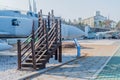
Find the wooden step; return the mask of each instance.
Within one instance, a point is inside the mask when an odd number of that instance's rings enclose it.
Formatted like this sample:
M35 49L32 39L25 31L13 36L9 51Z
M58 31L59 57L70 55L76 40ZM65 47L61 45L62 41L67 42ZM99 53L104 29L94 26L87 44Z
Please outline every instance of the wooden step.
M39 50L45 46L47 44L43 44L37 48L39 49Z
M33 63L21 63L23 64L20 66L25 67L33 68ZM36 63L36 68L42 69L45 68L45 64L40 63Z
M29 58L32 58L32 55L30 55ZM39 56L40 55L37 56L35 55L37 59Z
M48 55L43 55L42 58L50 58L50 57L49 53ZM35 55L37 59L40 55ZM32 58L32 55L30 55L29 58Z
M50 54L56 53L55 52L57 48L51 48L49 51Z
M55 44L53 44L52 47L57 47L57 45Z
M38 53L39 51L40 50L36 50L35 53ZM40 51L42 53L45 51Z
M49 55L50 54L54 51L48 51Z
M46 55L43 55L42 58L50 58L50 54Z
M35 51L35 55L39 54L40 55L44 52ZM38 52L39 52L39 53L38 54Z
M57 46L53 46L49 49L52 50L56 50L57 48Z
M46 63L48 59L41 59L37 62L40 63ZM32 58L28 58L26 61L26 63L32 63L33 59L32 61Z

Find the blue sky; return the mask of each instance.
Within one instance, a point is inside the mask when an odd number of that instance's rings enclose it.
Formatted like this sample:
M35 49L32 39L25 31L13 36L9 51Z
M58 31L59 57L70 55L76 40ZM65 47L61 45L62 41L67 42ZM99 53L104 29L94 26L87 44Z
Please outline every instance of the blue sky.
M109 16L109 18L114 20L116 21L120 20L120 0L36 0L37 4L38 11L39 9L43 9L43 13L47 14L51 9L54 9L55 13L55 15L60 16L67 19L74 19L80 17L83 19L95 15L95 11L101 11L101 14L107 17ZM28 10L28 0L0 0L0 5L9 6L13 8L17 8L23 10Z

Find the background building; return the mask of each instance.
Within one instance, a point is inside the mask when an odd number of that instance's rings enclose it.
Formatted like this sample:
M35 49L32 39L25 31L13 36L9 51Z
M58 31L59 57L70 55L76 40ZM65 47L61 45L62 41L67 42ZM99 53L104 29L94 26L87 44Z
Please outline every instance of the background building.
M115 21L107 19L107 17L102 16L100 13L100 11L96 11L96 12L95 16L82 20L81 23L85 25L89 25L90 27L97 28L114 28L116 23Z

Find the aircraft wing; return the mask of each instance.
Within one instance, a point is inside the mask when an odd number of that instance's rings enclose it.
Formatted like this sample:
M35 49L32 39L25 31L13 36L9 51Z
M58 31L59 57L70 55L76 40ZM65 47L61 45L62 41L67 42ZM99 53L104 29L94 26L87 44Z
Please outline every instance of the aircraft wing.
M7 32L0 32L0 38L25 38L29 36L20 35L17 35L11 34Z

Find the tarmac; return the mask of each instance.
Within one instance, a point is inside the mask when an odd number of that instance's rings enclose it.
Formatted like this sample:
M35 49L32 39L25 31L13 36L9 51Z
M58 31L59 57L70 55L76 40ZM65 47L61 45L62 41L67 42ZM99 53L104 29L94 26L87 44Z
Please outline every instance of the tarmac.
M75 47L74 42L70 41L67 41L63 42L63 62L61 63L59 63L53 59L50 59L49 63L46 65L46 69L45 69L38 71L21 71L17 70L17 57L11 57L3 58L3 53L2 55L0 59L0 60L4 60L4 64L2 61L0 64L2 68L0 68L0 80L14 80L24 78L30 75L36 75L33 77L29 79L32 80L89 80L98 79L105 80L104 79L103 75L101 79L101 75L100 75L102 71L114 54L115 54L119 47L120 41L118 40L81 40L79 42L81 46L81 58L76 58L77 52L76 48ZM38 74L43 71L46 71L41 74ZM4 52L4 53L8 54L5 52ZM16 51L15 54L16 56ZM5 76L7 77L2 77ZM65 65L62 65L63 64ZM62 66L59 66L60 65ZM57 66L59 67L56 67ZM49 69L51 70L48 70Z
M96 80L96 76L97 78L99 74L109 61L111 57L115 54L119 47L119 41L116 41L106 40L104 41L91 41L85 42L85 41L81 44L80 44L82 48L81 50L81 54L83 55L85 54L86 56L82 58L80 58L72 62L71 62L59 67L60 68L56 68L52 70L48 71L43 74L37 76L31 79L34 80L49 80L47 79L52 80L91 80L95 79ZM74 48L64 48L63 50L63 54L64 52L66 56L70 56L71 54L71 57L76 55L75 52L76 54L76 49ZM73 42L67 43L69 42L66 43L65 41L65 44L69 44L71 43L72 46L72 43ZM100 79L103 80L104 80L104 78ZM67 55L68 54L70 55ZM63 60L64 62L64 59Z

